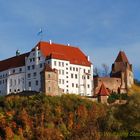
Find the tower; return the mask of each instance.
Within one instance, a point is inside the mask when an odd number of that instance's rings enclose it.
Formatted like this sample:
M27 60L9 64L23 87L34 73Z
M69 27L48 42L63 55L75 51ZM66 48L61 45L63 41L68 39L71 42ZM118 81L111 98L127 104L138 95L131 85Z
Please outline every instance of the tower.
M98 101L102 103L107 103L108 98L109 94L109 92L105 86L103 82L98 93Z
M41 89L43 93L44 92L47 96L48 95L54 96L60 94L59 92L58 81L58 71L56 69L52 69L49 65L46 65L44 69L41 73L41 81L42 85Z
M131 88L132 84L133 86L134 80L133 72L132 68L132 64L130 64L126 55L124 51L120 51L114 63L115 64L112 64L111 78L112 77L121 78L121 85L120 89L119 89L121 93L126 93L129 88Z

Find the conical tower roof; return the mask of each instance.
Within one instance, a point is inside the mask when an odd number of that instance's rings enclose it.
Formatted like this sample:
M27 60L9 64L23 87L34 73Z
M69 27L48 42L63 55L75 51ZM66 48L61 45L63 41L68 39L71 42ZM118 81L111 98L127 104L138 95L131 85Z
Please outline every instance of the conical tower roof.
M116 62L125 62L129 63L128 59L124 51L120 51L115 61Z
M109 92L106 88L103 82L102 84L99 91L98 95L101 96L108 96L109 94Z

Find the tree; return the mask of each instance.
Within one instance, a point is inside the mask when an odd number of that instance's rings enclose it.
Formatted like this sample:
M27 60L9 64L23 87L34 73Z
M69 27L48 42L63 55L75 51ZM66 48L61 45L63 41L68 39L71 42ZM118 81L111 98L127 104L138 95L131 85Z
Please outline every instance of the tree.
M109 76L109 66L107 64L103 63L102 65L103 71L103 76Z
M96 67L95 66L93 70L94 76L100 76L100 70Z

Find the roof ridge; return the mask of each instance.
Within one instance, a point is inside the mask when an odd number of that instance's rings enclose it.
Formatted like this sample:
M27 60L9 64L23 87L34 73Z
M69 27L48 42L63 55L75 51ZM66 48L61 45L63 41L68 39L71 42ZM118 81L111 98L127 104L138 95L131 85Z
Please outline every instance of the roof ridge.
M26 52L28 53L24 53L17 56L10 57L6 59L0 60L0 62L7 61L11 59L13 59L17 57L24 56L22 55L27 55L31 52Z

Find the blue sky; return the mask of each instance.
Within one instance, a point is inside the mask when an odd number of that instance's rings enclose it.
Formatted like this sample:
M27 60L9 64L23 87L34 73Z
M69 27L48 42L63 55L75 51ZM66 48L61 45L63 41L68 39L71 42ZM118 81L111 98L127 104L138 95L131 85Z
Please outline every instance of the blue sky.
M128 56L129 60L133 64L135 75L135 77L140 79L140 13L140 0L12 0L0 0L0 49L1 47L0 55L0 59L4 59L11 56L15 55L15 51L18 49L23 53L31 50L40 39L37 35L37 33L42 26L44 34L43 39L47 41L51 39L54 43L69 44L79 47L88 55L95 66L98 67L103 63L108 64L111 68L111 65L114 61L117 55L120 50L124 50Z

